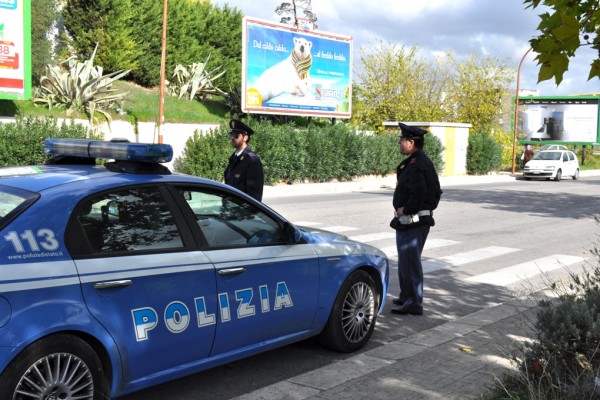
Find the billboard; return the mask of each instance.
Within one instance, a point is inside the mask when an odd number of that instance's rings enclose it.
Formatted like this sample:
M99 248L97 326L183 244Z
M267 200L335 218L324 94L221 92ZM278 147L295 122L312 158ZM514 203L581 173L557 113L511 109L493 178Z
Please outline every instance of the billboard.
M576 144L598 144L599 122L599 97L591 96L572 96L570 97L520 97L518 105L518 138L521 143L547 141Z
M28 100L31 95L31 0L0 0L0 99Z
M352 41L351 37L316 31L307 31L285 25L244 17L242 41L242 111L249 113L313 116L336 118L351 118L352 81Z

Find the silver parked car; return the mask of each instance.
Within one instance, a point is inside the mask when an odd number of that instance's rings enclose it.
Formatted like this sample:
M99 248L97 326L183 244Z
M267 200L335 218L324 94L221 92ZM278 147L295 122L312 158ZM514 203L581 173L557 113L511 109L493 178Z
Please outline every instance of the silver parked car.
M553 179L559 182L563 176L571 176L573 180L577 180L579 176L579 165L577 157L572 151L564 150L550 150L539 152L529 161L525 164L523 175L525 179L538 178Z

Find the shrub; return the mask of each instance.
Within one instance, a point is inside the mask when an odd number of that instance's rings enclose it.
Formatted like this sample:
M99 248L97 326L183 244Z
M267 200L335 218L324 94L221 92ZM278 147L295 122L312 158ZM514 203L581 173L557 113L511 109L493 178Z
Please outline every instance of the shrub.
M394 171L401 158L396 136L391 134L369 135L357 132L354 128L342 123L333 125L313 123L306 127L299 127L292 123L275 125L268 120L247 119L246 123L257 133L252 138L250 146L260 157L263 164L266 184L304 182L304 181L325 182L335 179L343 181L367 174L386 175ZM187 141L183 156L175 165L178 171L217 180L223 180L223 173L232 150L229 144L228 128L225 124L220 128L205 135L197 134ZM426 140L426 150L439 172L443 167L442 155L443 147L440 141L431 134Z
M187 140L181 159L176 160L175 169L183 173L199 176L219 181L224 179L224 170L227 165L227 161L232 151L229 142L228 130L225 126L221 126L204 134L196 131L193 136Z
M518 369L517 373L506 374L501 381L492 389L493 394L485 398L544 399L597 399L600 391L595 383L600 369L600 255L598 247L591 251L597 258L597 263L593 268L584 270L581 275L572 274L569 282L561 284L553 283L549 284L552 295L539 301L539 309L534 327L536 334L536 340L522 346L512 358Z
M502 148L489 134L483 133L474 133L469 136L467 151L467 155L466 168L468 173L475 174L486 174L494 170L500 166L501 160Z
M425 140L424 151L431 160L438 174L442 173L444 166L444 162L443 157L444 147L440 139L433 135L425 135Z
M30 165L38 165L43 163L49 156L44 153L43 146L45 138L56 138L60 137L69 138L85 138L89 136L89 132L85 126L72 122L68 124L65 120L60 126L55 118L48 117L44 118L24 117L18 116L15 123L4 123L0 124L0 154L2 154L0 161L0 167Z

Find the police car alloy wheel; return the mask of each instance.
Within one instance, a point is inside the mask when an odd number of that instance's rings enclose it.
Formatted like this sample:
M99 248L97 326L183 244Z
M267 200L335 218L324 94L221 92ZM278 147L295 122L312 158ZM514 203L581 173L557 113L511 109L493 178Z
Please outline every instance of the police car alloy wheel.
M4 399L23 400L34 399L38 400L103 399L108 399L108 384L104 376L101 363L93 349L85 342L77 337L64 334L59 334L34 343L27 348L16 361L7 368L0 377L0 398Z
M320 344L333 350L344 352L351 352L363 347L369 339L374 329L377 315L379 300L373 279L366 271L358 270L349 276L343 284L337 297L327 325L319 337Z

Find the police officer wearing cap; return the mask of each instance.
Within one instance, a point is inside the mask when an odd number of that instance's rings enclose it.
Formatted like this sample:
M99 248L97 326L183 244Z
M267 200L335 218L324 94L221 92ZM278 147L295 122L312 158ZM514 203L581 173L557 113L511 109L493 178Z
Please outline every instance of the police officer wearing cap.
M264 176L261 160L249 147L250 137L254 134L253 130L239 120L230 120L230 142L235 151L229 158L228 164L224 172L224 179L225 183L238 189L246 193L261 202L263 194Z
M400 294L398 298L393 299L393 303L401 307L390 310L395 314L402 314L423 315L423 272L421 256L430 228L434 226L433 211L438 205L442 192L440 186L438 176L431 161L423 151L424 143L424 135L428 132L420 128L400 123L401 135L399 142L401 153L408 157L397 166L397 183L393 197L394 217L389 225L396 230L396 240L398 255L398 270L400 286Z

